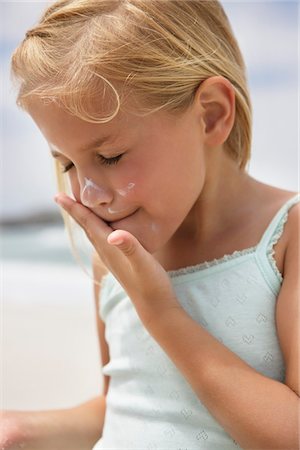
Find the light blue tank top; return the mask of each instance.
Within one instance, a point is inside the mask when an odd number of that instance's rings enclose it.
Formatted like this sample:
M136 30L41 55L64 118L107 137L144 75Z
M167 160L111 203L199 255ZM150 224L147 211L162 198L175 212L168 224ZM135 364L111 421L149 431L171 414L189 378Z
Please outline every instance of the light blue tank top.
M198 398L188 383L171 360L143 326L130 300L121 286L112 275L108 274L103 280L99 313L106 326L106 339L109 346L110 362L103 367L103 374L111 376L107 400L107 406L103 434L92 450L235 450L240 448L212 416ZM220 259L175 271L169 272L178 300L190 316L227 347L260 373L279 381L284 381L284 363L276 332L275 317L276 300L283 280L273 257L273 247L281 236L290 208L300 200L299 194L283 205L270 223L257 246L225 256Z

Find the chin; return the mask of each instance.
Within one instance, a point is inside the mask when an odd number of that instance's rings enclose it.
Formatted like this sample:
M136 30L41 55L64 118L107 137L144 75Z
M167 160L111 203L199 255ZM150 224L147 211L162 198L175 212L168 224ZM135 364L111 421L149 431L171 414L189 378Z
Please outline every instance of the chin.
M148 253L153 254L158 250L158 246L153 243L145 242L141 242L141 240L139 240L139 241L144 248Z
M130 227L123 227L122 230L126 231L133 235L139 242L144 248L147 251L151 254L155 253L161 246L159 243L159 236L158 236L154 233L150 231L144 232L141 230L137 228L134 229Z

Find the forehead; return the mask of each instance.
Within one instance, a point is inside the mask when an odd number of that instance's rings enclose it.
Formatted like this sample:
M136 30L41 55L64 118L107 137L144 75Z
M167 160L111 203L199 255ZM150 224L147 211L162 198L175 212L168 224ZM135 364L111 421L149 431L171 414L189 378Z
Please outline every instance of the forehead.
M128 115L120 113L110 121L106 123L91 123L73 115L54 102L45 102L38 99L30 100L27 108L28 112L35 122L47 141L57 148L68 148L69 146L73 148L75 144L79 148L87 142L100 141L109 137L111 140L119 138L124 132L128 133L131 129L130 125L133 119Z
M129 120L129 116L121 113L119 113L111 120L100 123L92 122L83 119L73 114L63 107L54 101L46 101L38 99L31 99L27 106L27 110L36 123L43 126L45 128L56 127L61 131L67 128L72 127L76 128L79 127L83 129L92 130L95 126L102 125L103 129L116 127ZM105 118L104 114L101 116L101 111L99 111L99 122L103 116Z
M191 111L175 117L169 113L164 111L158 111L152 114L145 116L140 116L131 112L124 111L120 111L113 119L106 123L91 123L83 120L71 114L54 102L46 103L38 99L31 101L27 109L29 113L52 148L55 149L69 158L82 148L86 148L92 142L106 138L106 143L110 147L125 146L129 147L133 145L153 147L158 145L159 141L163 145L176 141L181 138L181 134L186 133L190 126Z

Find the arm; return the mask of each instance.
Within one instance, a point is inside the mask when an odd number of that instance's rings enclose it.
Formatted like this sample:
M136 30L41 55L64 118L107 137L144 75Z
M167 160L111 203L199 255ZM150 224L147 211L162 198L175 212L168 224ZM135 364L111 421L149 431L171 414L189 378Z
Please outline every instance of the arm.
M84 403L72 408L44 411L4 411L1 413L0 442L0 450L16 450L22 448L30 450L90 450L101 436L103 428L106 407L105 400L106 393L108 389L109 377L104 378L103 394L91 399ZM103 365L107 362L109 357L108 352L108 348L104 338L104 325L97 314L97 325ZM100 264L100 260L94 258L93 263L94 277L99 283L105 271L104 267ZM98 312L100 287L95 282L94 287L96 311Z
M102 366L106 365L109 361L109 352L108 345L105 339L105 325L101 319L99 315L99 308L100 288L100 284L103 277L107 272L106 268L100 259L99 255L95 252L93 256L93 274L95 282L94 285L94 297L95 301L96 321L101 359ZM105 375L104 374L103 381L103 395L106 396L108 390L110 377Z
M1 415L1 422L0 445L1 450L16 450L22 448L30 450L91 450L94 443L98 440L101 435L105 410L105 396L99 396L73 408L44 411L4 411Z
M218 341L179 308L168 312L168 318L161 316L152 327L151 333L184 375L200 399L216 419L244 450L299 450L299 333L299 241L298 220L299 208L294 207L290 214L289 227L289 244L286 251L284 280L277 302L276 316L278 335L286 366L286 376L284 384L264 376L256 371Z

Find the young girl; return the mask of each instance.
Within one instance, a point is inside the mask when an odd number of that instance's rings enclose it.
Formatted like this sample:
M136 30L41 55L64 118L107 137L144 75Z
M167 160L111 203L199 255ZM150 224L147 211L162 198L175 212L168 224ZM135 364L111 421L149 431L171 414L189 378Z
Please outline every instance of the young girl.
M243 60L225 13L218 1L180 0L60 0L48 9L38 25L27 33L25 39L13 55L12 71L20 83L18 102L32 117L45 137L56 162L62 192L68 177L73 196L60 192L55 200L84 230L95 248L94 268L98 326L103 366L104 388L102 395L70 410L35 413L26 423L26 416L7 415L7 449L21 442L30 449L200 450L267 449L294 450L298 448L297 415L299 403L297 326L298 270L298 231L299 197L296 193L269 186L254 179L246 171L251 149L251 109Z

